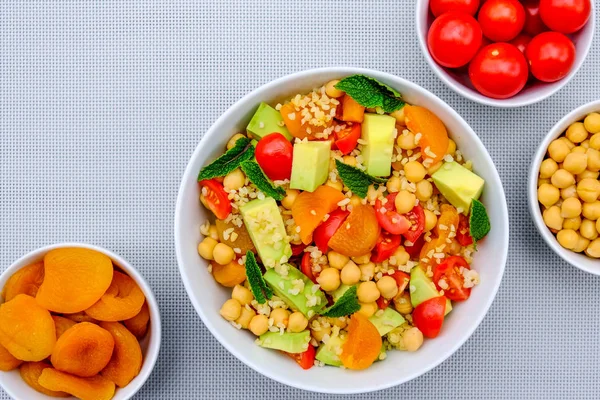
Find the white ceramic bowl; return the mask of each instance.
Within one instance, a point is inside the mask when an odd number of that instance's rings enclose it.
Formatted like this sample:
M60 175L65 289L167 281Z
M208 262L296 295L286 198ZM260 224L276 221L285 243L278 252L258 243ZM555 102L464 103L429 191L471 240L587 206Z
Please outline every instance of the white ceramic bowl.
M429 0L416 0L416 30L421 49L427 62L436 75L449 87L457 93L473 101L487 105L506 108L520 107L536 103L549 97L558 91L570 81L582 65L590 49L595 31L595 0L591 1L592 6L591 13L588 23L578 32L571 36L576 48L576 57L573 67L567 76L557 82L549 83L536 82L532 84L528 83L526 87L516 95L507 99L494 99L483 95L476 90L471 83L466 70L454 71L443 67L436 63L429 53L427 42L427 34L430 26L435 18L429 10Z
M458 349L469 337L481 322L492 302L502 279L508 248L508 215L504 192L496 169L488 153L475 133L455 111L431 93L413 83L386 73L366 69L333 67L303 71L278 79L251 92L228 109L206 133L193 154L182 179L175 212L175 246L182 279L192 303L206 326L225 348L247 365L266 376L285 384L310 391L330 393L357 393L373 391L397 385L419 376L438 365ZM407 102L427 107L443 120L459 148L473 163L475 171L486 180L486 185L482 199L490 213L492 230L475 257L474 267L481 275L481 285L473 290L470 300L457 305L446 321L439 338L427 341L418 352L410 353L395 351L389 352L386 361L375 363L365 371L353 371L332 367L314 368L304 371L297 366L294 361L278 352L264 349L254 343L255 338L250 332L237 330L219 315L220 306L230 297L231 290L218 285L207 270L207 262L199 257L196 245L202 240L200 225L212 216L199 203L199 191L196 178L199 170L211 160L222 154L228 140L234 133L243 131L260 101L272 103L288 98L299 92L306 92L328 81L353 74L364 74L377 79L401 92Z
M43 259L44 255L52 249L68 247L77 247L91 249L105 254L119 267L133 279L134 279L145 295L149 307L150 315L149 331L141 342L142 351L144 356L141 370L138 376L131 381L126 387L117 389L113 400L126 400L132 398L146 382L154 367L159 354L161 339L161 322L158 304L149 285L138 271L119 255L95 245L76 243L59 243L40 248L29 253L16 261L0 275L0 288L3 288L8 279L17 271L25 266ZM14 400L50 400L56 398L45 395L34 390L21 379L18 369L8 372L0 372L0 385Z
M552 250L568 263L582 270L595 275L600 275L600 260L587 257L586 255L575 253L562 247L558 242L555 236L544 223L540 206L537 196L537 185L540 166L547 152L547 148L552 141L562 135L571 123L583 120L586 115L592 112L600 112L600 99L583 105L569 113L558 122L549 132L541 143L533 159L530 169L528 187L528 193L531 216L536 226L542 237Z

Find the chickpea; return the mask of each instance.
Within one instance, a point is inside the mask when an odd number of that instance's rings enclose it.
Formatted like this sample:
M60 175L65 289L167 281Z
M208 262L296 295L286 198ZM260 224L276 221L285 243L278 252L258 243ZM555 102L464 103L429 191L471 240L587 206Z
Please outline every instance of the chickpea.
M370 252L363 255L355 257L351 257L352 260L357 264L364 264L369 263L371 257L371 253Z
M592 203L584 203L582 213L584 217L590 220L595 221L599 219L600 217L600 201L596 201Z
M362 199L356 195L352 195L351 199L350 197L350 203L348 203L354 207L356 207L362 204Z
M227 150L228 150L234 147L237 141L238 140L245 137L246 136L240 133L237 133L231 137L226 146Z
M424 202L428 200L432 197L433 193L433 185L427 180L422 180L416 184L416 196L420 201L424 201Z
M218 243L216 240L210 237L205 237L202 242L199 243L198 248L198 252L201 257L207 260L213 260L213 254L215 247Z
M269 327L268 323L268 319L267 316L263 315L255 315L251 320L249 324L249 329L254 335L259 336L267 332Z
M334 87L341 81L337 80L333 80L326 83L325 88L325 92L327 96L334 98L338 98L344 95L344 92Z
M587 169L594 172L600 171L600 151L591 148L587 150L588 161L587 165Z
M274 319L273 320L273 325L277 327L281 327L282 326L287 328L289 321L290 314L291 314L289 310L281 308L276 308L271 311L270 318Z
M586 130L591 133L594 134L600 132L600 114L595 112L594 113L590 113L584 120L584 125Z
M223 305L220 310L220 315L224 318L229 321L234 321L240 317L241 313L242 306L237 300L233 299L228 299Z
M368 282L363 282L359 284L357 291L357 295L359 302L368 303L375 302L381 295L376 283L372 281L366 281Z
M331 187L340 191L342 191L343 190L343 186L342 182L338 180L334 182L330 180L329 179L326 183L327 186Z
M359 268L361 272L361 275L360 280L363 281L370 281L374 276L375 265L373 262L369 262L364 264L360 264Z
M563 201L561 208L561 216L564 218L572 218L576 217L580 215L582 211L582 206L581 202L578 198L572 197Z
M219 236L218 231L216 227L216 225L212 224L214 225L210 225L209 230L209 234L208 236L216 241L220 240L219 239Z
M597 133L593 135L589 140L590 147L596 150L600 150L600 133Z
M331 327L329 326L321 326L320 329L316 330L315 329L311 329L311 335L317 342L321 342L322 341L324 336L327 335L331 335Z
M565 200L568 198L576 197L577 195L576 185L572 185L568 187L560 190L560 194L562 199Z
M308 324L308 320L302 313L298 312L294 312L289 316L288 329L292 332L301 332L306 329L306 328Z
M336 290L340 285L340 272L338 269L329 267L322 270L317 280L323 290L328 292Z
M600 175L600 172L596 172L588 170L586 170L579 174L578 174L576 178L578 182L584 179L590 178L596 180L597 180Z
M414 149L418 146L415 142L415 135L411 132L407 130L404 131L404 132L397 136L396 143L401 149L406 150L412 150Z
M360 303L361 307L357 312L368 318L372 316L378 311L378 307L376 302L371 302L369 303Z
M349 257L341 254L334 251L330 251L327 253L328 263L329 261L329 266L334 268L340 270L349 262Z
M538 188L543 185L546 184L551 184L550 179L540 179L542 178L538 179Z
M281 205L288 210L291 210L294 203L299 194L299 191L294 189L289 189L287 190L286 191L286 195L281 201Z
M586 178L581 180L577 185L577 193L580 199L587 203L591 203L596 201L600 195L600 182L595 179L590 178Z
M396 283L395 279L388 275L386 275L379 279L376 284L377 288L381 294L385 299L391 299L395 297L398 293L398 287Z
M399 295L397 295L394 299L394 306L396 310L397 311L401 314L402 314L406 315L411 313L413 309L409 294L410 293L404 292Z
M213 252L213 258L218 264L225 265L229 264L235 258L235 254L232 248L226 244L222 243L219 243L215 245Z
M232 298L238 301L243 306L244 306L251 303L254 298L254 297L251 291L247 288L243 286L239 285L235 285L232 292Z
M398 213L403 214L407 213L412 210L415 206L416 200L416 196L412 193L406 190L401 190L397 195L395 199L395 206Z
M388 181L386 185L387 188L389 193L395 193L399 191L401 187L401 183L400 178L396 176L392 176Z
M575 178L571 173L564 169L558 169L551 177L551 184L557 188L562 189L570 186L575 184Z
M423 343L423 334L419 329L415 327L411 327L411 328L407 330L402 333L402 338L404 347L407 351L412 352L416 351L420 348Z
M565 159L563 163L563 168L572 174L579 174L585 171L587 167L587 154L579 153L570 153Z
M451 139L449 139L448 146L446 153L447 154L454 156L455 153L457 148L456 143Z
M584 219L581 224L581 226L579 232L581 236L587 239L592 240L596 239L598 237L598 233L596 227L596 222L586 219Z
M579 236L578 233L573 230L568 229L564 229L559 231L557 235L557 239L560 245L567 249L572 250L577 244Z
M582 252L586 250L590 242L590 240L585 238L581 236L579 236L578 241L574 248L571 250L573 251L577 253L578 253Z
M560 208L557 206L552 206L547 209L543 211L543 219L545 223L549 228L554 229L558 231L563 228L563 224L564 218L562 217Z
M559 189L549 184L542 184L538 189L538 199L544 206L549 207L555 204L560 198L560 194Z
M570 154L586 154L587 150L588 149L582 146L578 146L572 149Z
M549 158L544 160L543 160L540 166L540 173L539 177L543 179L547 179L551 177L558 169L558 164L553 159Z
M562 229L569 229L577 231L580 229L581 223L582 221L580 216L578 216L578 217L565 219L562 226ZM560 230L561 228L560 228L556 230Z
M570 125L567 129L565 135L571 142L576 143L580 143L587 139L588 135L588 132L584 126L584 124L580 122L575 122Z
M566 157L570 151L569 146L563 141L558 139L551 142L548 148L548 151L551 158L558 163L563 162Z
M590 243L585 251L586 254L591 257L596 258L600 258L600 238L597 238Z
M589 147L590 149L590 140L588 140L590 139L583 141L580 146L586 149L586 151Z
M432 175L441 167L443 163L441 161L432 165L428 168L427 169L427 173L428 175Z
M419 182L424 179L427 173L426 169L420 162L416 161L410 161L404 165L404 169L406 178L411 182L415 183Z
M600 220L599 218L596 222L596 228L599 234L600 234Z
M395 251L390 259L389 263L392 265L405 265L410 260L410 256L409 254L401 244ZM393 256L395 261L393 264L391 260Z
M402 108L391 113L389 115L395 118L397 123L403 126L405 126L405 116L404 107L402 107Z
M340 274L341 282L346 285L353 285L359 282L361 277L361 270L353 261L349 261L342 269Z
M348 326L349 317L340 317L332 318L334 317L331 317L327 318L328 323L329 322L331 326L336 326L342 329Z
M238 168L226 175L223 182L224 187L227 191L236 190L244 186L245 182L245 176L243 172Z
M241 313L239 317L235 322L240 325L243 329L248 329L250 323L252 319L256 314L254 310L250 308L242 307L241 309Z
M563 136L558 139L559 140L563 141L567 146L569 149L570 150L571 150L576 147L575 144L566 137Z
M432 211L426 209L424 210L425 218L425 231L428 232L430 231L436 226L438 218L437 217Z
M366 199L367 197L367 201L371 202L376 200L379 196L381 193L377 188L376 190L374 185L370 185L368 189Z

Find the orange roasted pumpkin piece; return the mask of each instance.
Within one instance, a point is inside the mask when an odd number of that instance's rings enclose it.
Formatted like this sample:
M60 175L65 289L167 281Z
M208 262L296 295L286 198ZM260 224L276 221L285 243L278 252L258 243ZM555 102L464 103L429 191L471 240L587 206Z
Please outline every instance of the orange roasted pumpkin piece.
M150 315L148 305L146 301L137 315L123 322L127 328L132 334L138 338L144 337L147 331Z
M333 211L338 208L338 203L344 199L345 197L341 191L326 185L321 185L313 192L309 192L305 191L299 194L292 206L292 215L297 225L300 229L299 235L304 244L309 244L312 240L312 235L317 226L322 222L325 215Z
M9 371L15 369L21 365L22 361L14 357L7 349L0 345L0 371Z
M30 296L35 297L40 286L44 278L44 266L43 261L40 261L26 266L20 269L9 278L4 287L2 295L5 301L9 301L19 294L26 294Z
M52 250L46 254L44 258L45 274L43 282L38 291L36 299L40 305L51 311L59 313L74 313L85 310L98 301L111 284L113 273L113 267L110 258L103 254L93 250L81 248L62 248Z
M74 321L64 317L53 315L52 317L53 321L54 319L56 336L57 340L66 331L78 323Z
M364 118L365 108L356 102L353 98L348 95L344 95L342 99L342 107L341 120L347 122L362 123Z
M90 377L95 375L101 371L108 363L111 358L115 343L112 335L106 330L97 325L85 322L82 322L71 327L60 336L52 353L51 360L53 366L58 370L82 377Z
M352 257L357 257L369 253L375 246L380 233L380 228L373 207L369 205L359 205L353 207L349 215L331 238L328 244L333 250L341 254Z
M114 396L115 390L115 386L113 382L99 375L86 378L79 377L62 372L53 368L45 368L42 372L38 380L39 384L43 387L50 390L66 392L82 400L110 400Z
M211 261L212 271L213 276L215 280L220 284L226 287L234 287L235 285L243 283L246 279L246 275L245 266L238 263L235 259L229 263L225 265L221 265L214 261Z
M349 369L356 370L360 370L368 368L378 357L380 353L382 345L382 339L376 327L366 317L358 313L352 315L348 328L348 334L346 342L342 345L342 351L340 358L344 366Z
M39 361L45 359L51 354L56 342L56 336L54 322L50 313L39 305L33 297L23 294L19 294L10 301L0 305L0 344L16 358L23 361Z
M406 104L404 108L406 127L415 134L420 133L421 135L419 142L423 159L431 159L433 164L441 160L445 155L448 149L449 140L448 133L444 124L436 115L429 110L423 107L410 105Z
M32 388L37 391L46 395L53 397L69 397L71 396L67 393L59 391L53 391L45 388L39 384L38 380L43 370L52 367L47 361L41 361L39 362L29 362L25 363L21 366L19 370L21 378Z
M142 291L134 280L126 274L116 271L114 271L112 283L102 297L93 305L85 311L86 314L99 321L119 321L131 318L138 314L145 301L145 297Z
M141 348L137 339L126 327L117 322L101 322L100 326L108 331L113 337L115 342L115 346L113 354L107 366L101 371L101 375L110 380L120 387L125 387L138 375L141 369L143 358Z

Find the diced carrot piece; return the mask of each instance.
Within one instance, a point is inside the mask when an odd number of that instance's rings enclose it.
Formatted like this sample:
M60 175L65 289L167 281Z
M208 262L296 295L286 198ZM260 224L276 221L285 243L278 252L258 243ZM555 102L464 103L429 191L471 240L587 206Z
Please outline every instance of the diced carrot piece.
M405 105L404 109L406 126L415 134L420 133L421 137L419 143L422 155L425 159L429 159L433 160L432 164L442 160L446 153L448 148L449 140L448 134L444 124L434 113L427 109L419 106Z
M351 122L362 123L364 118L365 107L362 106L349 96L345 94L342 100L342 115L341 119L346 122Z
M326 185L321 185L313 192L302 192L293 203L292 210L292 215L296 223L300 228L299 236L304 244L309 244L312 240L312 236L313 232L322 221L325 215L333 211L338 208L337 203L345 198L341 191Z

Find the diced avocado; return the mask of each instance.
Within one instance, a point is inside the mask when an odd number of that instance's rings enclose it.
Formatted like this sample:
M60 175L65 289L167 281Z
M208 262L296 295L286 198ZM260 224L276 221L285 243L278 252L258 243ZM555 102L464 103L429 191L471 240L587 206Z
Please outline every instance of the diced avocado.
M326 182L329 172L330 153L331 143L328 141L310 141L306 142L295 143L293 147L293 155L292 170L290 182L290 188L303 190L312 192L319 186Z
M309 318L321 311L328 304L324 294L321 290L317 290L312 281L297 269L286 263L288 273L284 276L272 269L268 269L264 275L264 279L276 295L282 299L289 307L300 312Z
M308 348L311 337L309 329L298 333L289 333L285 332L282 334L279 332L268 332L260 336L257 343L262 347L283 351L289 353L301 353L307 350Z
M406 322L402 315L392 309L393 308L388 307L381 312L383 313L378 312L370 317L369 316L369 321L376 327L382 337L390 331Z
M274 108L263 102L259 106L246 129L250 137L259 140L266 135L277 132L285 136L288 140L292 140L292 137L288 130L283 123L283 119L279 111L275 110Z
M432 281L421 268L417 267L411 269L410 284L410 292L411 302L414 307L429 299L440 296L440 294ZM447 299L445 314L446 316L452 309L451 300Z
M396 119L388 115L384 115L365 113L361 129L361 140L367 141L362 150L366 171L369 175L376 176L389 176L391 169L391 162L394 144L394 134Z
M335 303L339 298L341 298L346 291L352 287L352 286L344 284L341 284L336 290L330 293Z
M292 251L283 221L278 207L276 201L272 198L268 197L262 200L258 199L251 201L240 207L240 209L244 222L252 240L262 261L266 265L273 265L277 262L286 262L292 256Z
M434 183L443 196L454 206L463 210L463 213L468 214L471 204L473 199L478 199L482 192L485 181L480 177L456 162L445 162L432 176Z
M338 349L340 349L344 343L339 336L333 336L326 343L321 345L317 350L315 358L325 364L339 367L343 365L338 354Z

